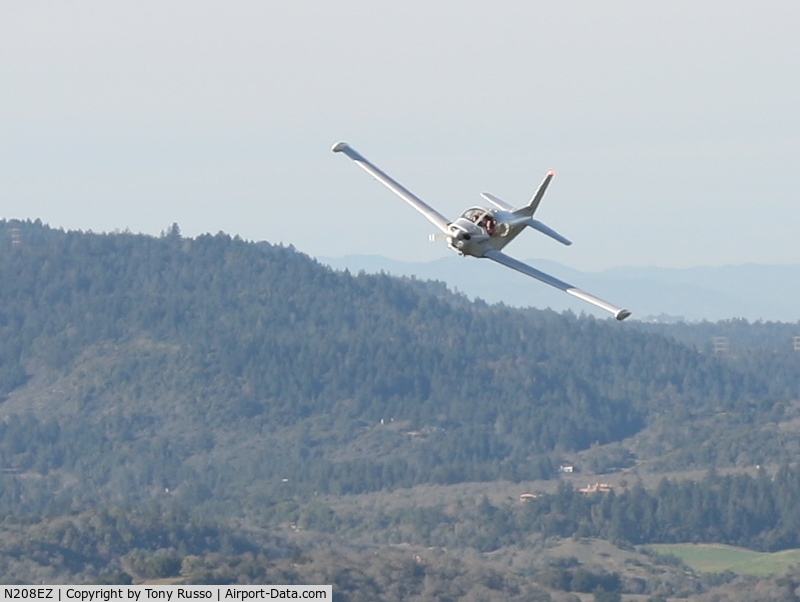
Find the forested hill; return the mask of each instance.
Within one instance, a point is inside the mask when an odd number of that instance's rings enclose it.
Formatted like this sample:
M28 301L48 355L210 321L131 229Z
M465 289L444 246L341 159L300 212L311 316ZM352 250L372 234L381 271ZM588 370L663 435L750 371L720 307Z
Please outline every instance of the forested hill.
M439 284L382 276L334 272L291 248L248 242L223 234L182 238L176 225L162 236L65 232L34 222L0 222L0 509L36 511L105 500L143 501L165 491L189 502L260 504L286 492L354 492L422 483L550 477L562 455L631 437L663 417L686 420L724 414L748 424L786 419L798 392L798 354L772 352L758 363L703 353L658 334L642 332L629 324L467 302ZM664 440L666 447L688 443Z

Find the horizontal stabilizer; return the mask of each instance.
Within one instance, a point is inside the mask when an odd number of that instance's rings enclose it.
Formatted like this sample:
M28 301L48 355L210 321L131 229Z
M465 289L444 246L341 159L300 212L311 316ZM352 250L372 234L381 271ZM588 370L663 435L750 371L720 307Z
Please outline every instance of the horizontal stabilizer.
M570 240L555 231L540 221L533 219L529 219L524 223L529 226L567 246L573 244Z
M482 198L488 201L498 208L504 211L513 212L515 208L501 199L489 193L483 192L485 193L481 193Z

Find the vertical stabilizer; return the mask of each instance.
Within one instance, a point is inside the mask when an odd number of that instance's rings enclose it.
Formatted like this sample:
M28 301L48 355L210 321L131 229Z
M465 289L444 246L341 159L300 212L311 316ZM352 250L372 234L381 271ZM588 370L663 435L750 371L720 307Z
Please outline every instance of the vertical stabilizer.
M553 170L549 170L528 205L515 211L515 215L531 217L537 209L555 173Z

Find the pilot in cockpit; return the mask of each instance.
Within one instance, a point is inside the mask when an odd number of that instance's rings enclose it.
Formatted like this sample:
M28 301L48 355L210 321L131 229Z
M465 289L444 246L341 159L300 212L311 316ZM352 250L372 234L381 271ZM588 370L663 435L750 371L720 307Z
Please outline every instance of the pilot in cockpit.
M488 212L482 209L474 208L464 213L463 217L468 219L479 227L483 229L491 236L495 235L497 222L495 218Z
M490 236L494 235L496 227L496 221L492 215L488 213L484 213L476 223L480 227L484 229Z

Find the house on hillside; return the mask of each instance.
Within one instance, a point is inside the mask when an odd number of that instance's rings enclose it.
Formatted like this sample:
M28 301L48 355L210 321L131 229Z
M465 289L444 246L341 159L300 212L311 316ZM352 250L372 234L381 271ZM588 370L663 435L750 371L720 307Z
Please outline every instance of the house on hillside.
M585 494L608 493L613 491L613 487L609 484L605 483L595 483L578 489L579 493Z

